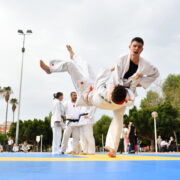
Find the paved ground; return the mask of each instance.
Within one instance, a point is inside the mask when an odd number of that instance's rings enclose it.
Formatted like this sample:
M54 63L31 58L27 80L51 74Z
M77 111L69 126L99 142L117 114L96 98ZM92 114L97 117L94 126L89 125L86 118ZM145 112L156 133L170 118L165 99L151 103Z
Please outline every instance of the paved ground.
M87 180L105 180L110 179L117 180L115 179L122 180L120 179L127 180L136 180L144 179L142 180L171 179L179 179L180 167L180 154L149 154L127 155L118 155L117 158L109 158L104 154L100 154L88 156L55 155L53 155L46 153L0 153L0 180L51 180L55 179L64 180L75 179L82 180L80 179Z

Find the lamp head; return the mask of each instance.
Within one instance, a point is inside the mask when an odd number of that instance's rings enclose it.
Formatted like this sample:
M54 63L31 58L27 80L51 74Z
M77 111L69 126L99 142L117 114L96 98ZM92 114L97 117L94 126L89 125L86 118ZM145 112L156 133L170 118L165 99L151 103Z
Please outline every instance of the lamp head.
M28 34L32 34L32 30L27 30L26 33Z
M20 30L19 28L18 33L20 34L24 34L23 30Z
M151 114L153 118L157 118L158 117L158 113L154 111L154 112L151 113Z

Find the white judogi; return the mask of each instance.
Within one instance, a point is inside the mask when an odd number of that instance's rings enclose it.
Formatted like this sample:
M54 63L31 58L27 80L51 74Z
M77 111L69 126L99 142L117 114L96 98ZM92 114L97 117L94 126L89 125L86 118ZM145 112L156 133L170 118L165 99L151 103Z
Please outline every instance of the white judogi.
M126 86L130 86L130 90L131 89L134 91L137 84L141 84L144 89L148 88L152 82L156 80L156 79L159 75L157 68L152 65L147 61L143 58L141 56L139 60L138 68L135 74L140 74L141 76L140 78L132 82L132 77L134 76L133 74L131 78L130 76L128 80L123 79L124 76L127 71L128 71L130 63L130 55L128 54L129 55L124 55L120 57L118 61L116 66L115 67L114 78L115 84L122 84Z
M79 121L80 131L80 137L81 145L83 152L83 153L90 154L95 154L95 140L93 134L94 115L96 108L92 106L93 107L88 107L86 106L81 108L81 113L85 113L88 115L84 116L81 116Z
M69 138L67 145L66 153L69 154L67 153L72 153L73 151L73 138Z
M113 76L113 80L115 85L121 84L119 85L129 86L129 88L136 96L136 88L137 84L141 84L143 88L148 88L153 81L159 76L159 74L158 70L147 61L140 57L138 68L135 74L128 78L128 80L124 79L124 77L125 73L129 70L130 60L130 55L125 55L120 57L118 62L116 66L115 65L115 70ZM106 147L110 147L111 148L117 150L119 145L119 141L123 125L123 116L125 111L125 107L120 108L122 109L112 111L114 112L114 117L109 128L106 140ZM139 79L132 81L132 77L137 73L141 75Z
M72 122L68 120L78 120L79 120L79 116L81 107L77 107L76 102L69 101L65 103L64 103L66 119L67 119L66 127L64 131L62 143L61 149L62 150L60 151L65 153L67 149L68 141L72 133L73 143L73 152L78 153L79 149L79 148L80 132L78 124L78 121L76 122Z
M56 99L53 100L52 110L51 125L53 133L52 150L52 154L59 154L60 152L60 147L62 134L62 130L64 126L64 124L61 116L64 115L64 107L60 100ZM58 123L60 124L57 124Z
M123 79L124 75L127 71L129 67L128 64L129 58L125 57L119 58L121 59L119 63L115 68L115 72L111 72L110 70L105 70L99 73L95 81L87 71L83 70L83 65L85 69L91 70L87 64L78 63L75 59L75 61L71 60L71 61L54 60L50 62L50 72L68 72L72 79L74 85L78 93L79 98L77 104L83 106L95 106L102 109L113 110L114 117L109 128L106 140L106 146L111 148L117 150L119 144L120 136L123 125L123 116L125 111L125 107L133 105L133 102L126 102L122 104L116 104L108 99L108 93L112 86L119 84L122 85L128 85L131 87L127 89L129 97L134 100L135 89L137 84L142 83L143 87L147 87L157 78L159 74L156 68L155 68L143 59L141 57L140 60L139 67L137 72L143 76L141 78L133 81L128 82ZM94 90L90 92L87 99L87 93L92 85L93 88L94 86Z
M124 104L120 105L108 100L108 95L109 89L111 89L113 85L114 87L113 76L112 77L113 73L108 69L101 71L97 76L95 80L94 78L94 74L89 66L85 63L81 61L80 62L75 60L68 61L58 60L54 60L50 61L50 70L52 73L57 72L68 72L70 75L73 83L75 87L78 94L78 96L77 105L82 106L95 106L102 109L113 110L118 109L125 106L130 106L134 103L132 102L125 102ZM132 92L128 89L127 89L129 96L134 100L134 96ZM94 90L90 92L88 97L87 99L87 94L89 91L90 86L94 88ZM88 72L85 70L88 69Z
M121 56L116 66L115 65L115 70L113 75L114 83L115 85L120 84L120 85L129 86L129 88L136 96L136 88L137 84L141 84L144 88L150 87L149 86L159 75L159 73L157 69L148 62L141 57L140 58L138 66L137 72L126 80L123 78L125 74L129 69L130 61L130 55L124 55L126 56ZM106 146L111 148L117 150L119 145L119 141L123 125L123 116L125 111L125 107L120 108L122 109L112 111L114 112L114 117L109 128L106 140ZM134 81L132 81L132 77L137 73L141 75L142 76L138 79Z

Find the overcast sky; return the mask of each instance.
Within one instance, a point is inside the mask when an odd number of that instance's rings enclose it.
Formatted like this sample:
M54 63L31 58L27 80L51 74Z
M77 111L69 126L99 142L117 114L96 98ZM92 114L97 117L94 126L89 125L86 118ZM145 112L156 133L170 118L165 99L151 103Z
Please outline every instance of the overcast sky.
M162 80L166 78L169 73L176 74L180 73L179 67L180 53L180 0L153 0L149 1L139 0L52 0L0 0L0 87L11 86L14 92L12 97L18 98L21 58L22 36L17 34L17 29L32 29L33 34L26 38L26 49L24 65L24 70L22 94L21 119L26 120L26 119L43 118L50 112L53 92L62 91L65 95L65 99L69 99L69 93L74 89L70 77L66 74L58 74L46 75L39 67L39 59L43 59L47 62L51 59L68 58L65 46L67 44L71 44L79 55L90 63L96 72L101 68L111 67L116 61L121 54L128 53L128 46L132 38L136 36L141 36L145 42L144 50L142 56L156 66L160 72ZM0 99L0 122L4 121L5 117L5 103L3 99ZM145 97L146 91L142 89L137 91L139 95L135 103L138 107L141 99ZM103 114L111 115L111 112L99 110L96 116L97 119ZM12 112L10 106L8 119L12 121Z

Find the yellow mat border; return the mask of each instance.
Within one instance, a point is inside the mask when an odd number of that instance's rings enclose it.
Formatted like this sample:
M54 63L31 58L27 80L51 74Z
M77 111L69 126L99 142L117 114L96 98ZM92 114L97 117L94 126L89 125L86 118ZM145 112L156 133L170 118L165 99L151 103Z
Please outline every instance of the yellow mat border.
M169 157L151 156L133 156L123 155L119 155L115 158L110 158L106 155L80 155L80 157L70 158L48 158L24 157L0 157L0 161L147 161L158 160L156 161L165 160L180 160L180 157Z

